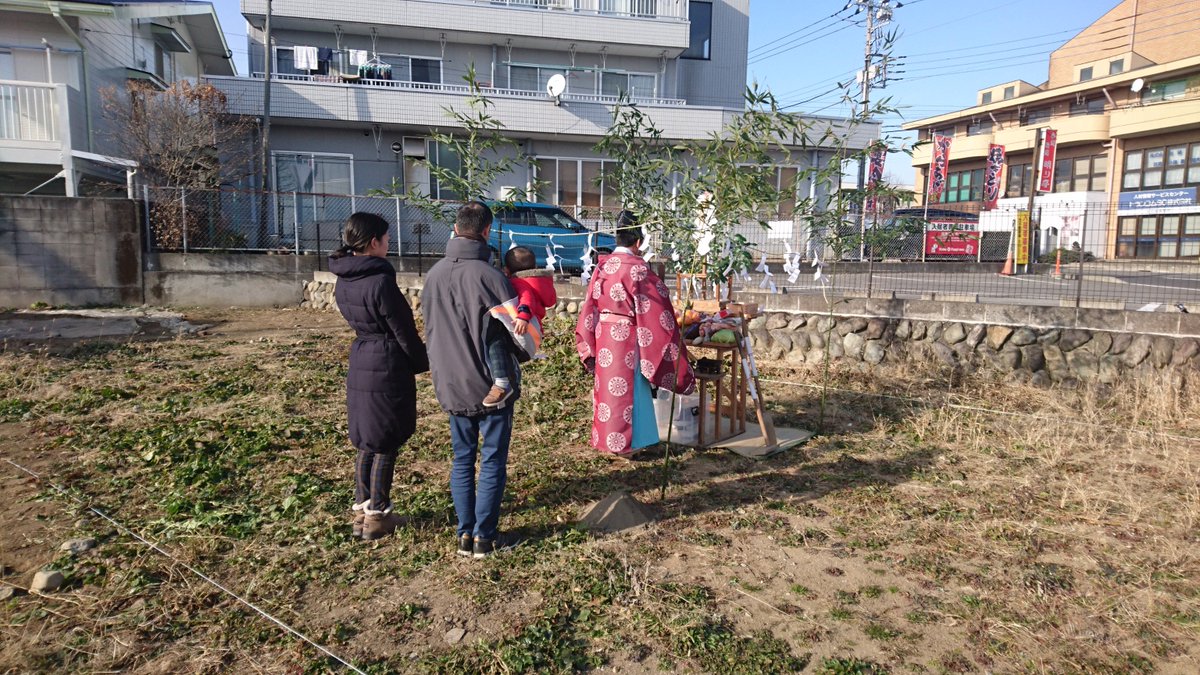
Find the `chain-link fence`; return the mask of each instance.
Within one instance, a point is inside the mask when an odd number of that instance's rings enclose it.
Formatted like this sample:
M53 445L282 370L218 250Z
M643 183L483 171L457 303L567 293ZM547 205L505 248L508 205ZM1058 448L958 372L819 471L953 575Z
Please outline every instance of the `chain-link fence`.
M433 256L442 254L451 231L449 223L436 221L426 213L396 197L315 194L294 192L284 193L145 187L143 193L148 239L152 250L190 252L215 251L270 251L300 254L327 254L342 246L342 229L350 214L361 211L380 215L389 222L393 254L400 256Z
M771 224L767 229L755 223L734 228L755 248L756 260L767 259L766 272L755 270L740 284L743 289L798 293L866 295L904 299L954 299L966 301L1177 311L1179 305L1200 312L1200 211L1171 214L1172 209L1121 210L1109 202L1080 202L1035 206L1030 219L1025 205L1003 204L991 211L938 208L901 210L887 217L849 217L837 233L816 231L804 220ZM820 279L813 261L820 260Z
M950 299L1023 304L1099 306L1139 309L1172 309L1179 305L1200 311L1200 213L1130 212L1110 203L1082 201L1036 206L1028 219L1025 205L1004 199L996 210L956 208L904 209L885 215L849 216L836 231L815 231L805 218L739 225L732 232L746 238L756 259L748 278L740 279L741 288L792 293L842 293L906 299ZM148 240L155 251L268 251L325 255L340 247L343 223L355 211L375 212L390 222L394 256L442 256L451 234L450 218L438 219L396 197L144 188ZM589 230L610 230L616 209L562 207ZM647 246L663 260L671 254L652 236ZM582 234L559 234L560 244L573 244ZM500 231L500 249L511 245L510 236ZM765 258L768 276L757 269Z

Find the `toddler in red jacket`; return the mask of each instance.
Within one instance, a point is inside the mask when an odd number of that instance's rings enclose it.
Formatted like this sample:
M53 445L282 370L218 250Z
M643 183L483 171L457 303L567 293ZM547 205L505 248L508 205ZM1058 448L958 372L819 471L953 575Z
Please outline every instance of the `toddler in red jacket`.
M538 269L534 254L529 248L515 247L508 250L504 259L504 272L509 278L518 299L518 315L512 329L519 335L524 335L531 320L536 318L540 324L544 321L547 307L556 304L557 298L551 270ZM509 339L498 333L487 338L487 362L493 377L493 386L482 403L487 407L501 408L512 393L508 370L510 361L508 350Z

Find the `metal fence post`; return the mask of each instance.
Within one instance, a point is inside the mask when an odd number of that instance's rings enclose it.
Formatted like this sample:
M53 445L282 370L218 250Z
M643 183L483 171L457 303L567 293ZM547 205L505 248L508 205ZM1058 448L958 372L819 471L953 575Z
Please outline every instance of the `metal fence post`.
M423 276L423 259L424 255L423 246L423 237L424 223L422 223L417 226L416 232L417 238L418 276Z
M186 199L186 188L180 188L180 211L182 227L182 247L185 254L188 252L188 229L187 222Z
M403 239L401 221L401 210L399 197L393 196L395 212L395 224L397 232L396 242L397 252L397 257L401 257L403 254L403 248L402 243Z
M292 193L292 198L294 237L294 248L296 256L300 254L300 236L298 210L298 199L297 194L294 190Z
M1075 306L1077 310L1081 306L1082 290L1084 274L1084 261L1086 241L1087 209L1084 208L1080 228L1079 257L1078 266L1079 264L1079 270L1077 282L1077 289Z
M147 251L157 250L156 244L154 240L151 219L151 213L149 191L149 185L143 185L143 208L145 223L144 225L145 229Z
M279 196L278 192L270 192L271 209L269 221L273 226L273 232L276 239L281 241L282 235L281 223L279 223L279 213L278 215L279 204L278 200ZM282 249L282 242L278 240L277 245Z

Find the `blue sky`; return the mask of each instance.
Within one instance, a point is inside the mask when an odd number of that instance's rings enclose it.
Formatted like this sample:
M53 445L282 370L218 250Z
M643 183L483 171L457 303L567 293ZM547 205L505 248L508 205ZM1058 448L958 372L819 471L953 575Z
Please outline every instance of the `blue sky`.
M1040 85L1047 77L1049 53L1118 4L1118 0L902 0L891 27L900 33L892 55L906 57L898 80L876 94L887 97L900 112L884 120L885 132L893 131L903 121L917 119L973 105L976 90L1018 78ZM846 113L835 90L836 83L850 81L863 62L864 29L842 19L852 12L837 13L846 5L845 0L751 0L750 55L748 78L768 87L785 103L798 103L797 110L827 114ZM241 74L246 75L245 25L236 0L214 0L221 22ZM911 183L913 172L905 155L892 155L888 161L887 171L897 183Z

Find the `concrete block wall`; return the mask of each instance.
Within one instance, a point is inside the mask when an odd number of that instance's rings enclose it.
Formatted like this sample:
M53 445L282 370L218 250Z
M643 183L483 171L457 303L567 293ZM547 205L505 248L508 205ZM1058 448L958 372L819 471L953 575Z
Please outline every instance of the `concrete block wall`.
M58 305L143 304L142 247L140 212L134 201L54 197L0 197L0 307L21 307L40 302Z

